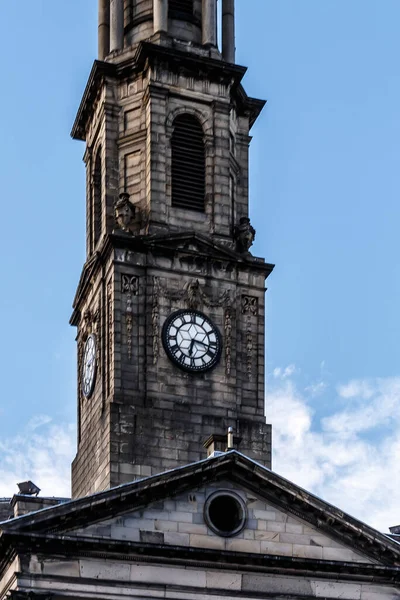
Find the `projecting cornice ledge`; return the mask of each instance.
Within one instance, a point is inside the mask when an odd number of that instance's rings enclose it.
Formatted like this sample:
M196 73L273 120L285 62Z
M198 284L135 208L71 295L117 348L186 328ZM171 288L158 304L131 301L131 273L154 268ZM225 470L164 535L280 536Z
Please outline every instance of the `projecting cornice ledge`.
M338 576L343 580L353 580L355 576L358 581L386 584L398 584L400 580L400 568L374 564L299 558L295 557L215 550L193 547L188 547L115 540L110 540L69 535L21 533L5 533L4 542L15 548L16 555L29 551L48 556L79 557L89 557L132 562L142 562L190 567L226 570L241 570L249 573L287 575L289 570L291 575L309 577L317 574L318 578L331 580ZM10 600L51 600L51 594L36 594L32 592L15 592L15 596L10 596Z
M117 72L117 67L113 64L96 60L93 65L77 114L71 133L71 138L78 140L85 141L86 137L86 125L88 118L92 111L93 104L97 94L99 87L105 76L115 77Z
M173 72L184 72L221 82L232 84L231 90L232 100L236 105L239 113L249 116L251 128L267 101L248 97L241 83L246 71L246 67L207 57L195 53L148 42L141 42L138 46L136 53L120 63L105 62L96 60L93 65L71 133L73 139L85 141L87 123L93 109L93 105L101 85L106 77L123 79L135 73L144 71L148 65L160 64L165 65Z

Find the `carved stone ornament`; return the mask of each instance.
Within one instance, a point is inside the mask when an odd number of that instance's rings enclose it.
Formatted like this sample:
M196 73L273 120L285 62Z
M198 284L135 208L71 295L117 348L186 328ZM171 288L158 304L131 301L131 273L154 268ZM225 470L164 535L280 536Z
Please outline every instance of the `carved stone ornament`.
M203 306L210 307L225 307L231 305L231 301L230 290L224 291L218 298L214 297L212 298L204 292L203 285L197 280L193 279L184 285L183 289L168 289L162 285L161 281L158 282L158 293L160 297L164 297L172 301L178 302L181 301L185 302L188 308L196 309Z
M159 306L161 298L165 298L172 302L180 303L184 302L188 308L195 310L205 307L210 308L224 308L226 312L225 317L225 334L227 341L226 348L227 370L227 374L230 374L231 364L231 346L232 314L230 310L232 305L231 290L226 290L217 297L210 297L204 292L203 287L200 282L196 279L187 282L183 289L169 289L163 285L159 278L155 277L153 281L152 329L153 341L153 361L156 365L159 355L160 321L160 311Z
M236 242L236 251L240 253L244 254L248 253L251 246L253 245L256 233L256 230L252 226L248 217L242 217L239 222L239 224L235 226L234 233L234 238Z
M225 344L225 356L226 374L228 377L231 373L232 351L232 309L229 307L225 309L224 322Z
M241 304L242 314L246 316L246 352L247 356L246 367L247 377L250 382L253 378L254 347L255 349L253 334L252 320L254 321L253 317L257 317L259 312L258 303L258 298L253 296L243 295Z
M203 293L201 289L199 281L197 279L192 281L185 285L186 297L188 307L195 310L203 303Z
M258 298L256 297L244 295L242 297L242 314L249 314L253 316L257 316L258 314Z
M93 315L93 321L92 330L95 335L96 335L97 339L100 339L100 308L99 310L98 306ZM100 374L101 372L100 347L100 343L96 344L96 357L98 373ZM100 301L99 299L99 303L100 305Z
M160 285L159 278L154 277L153 282L153 295L152 318L152 323L153 345L153 364L156 364L159 356L159 340L160 324L159 320L160 318L159 307Z
M138 293L138 287L139 282L137 277L125 274L122 274L122 293L126 293L128 294L135 295L135 297Z
M107 354L107 368L106 372L107 376L107 394L111 393L110 392L111 384L111 376L110 378L113 349L113 283L111 279L107 285L107 337L108 341Z
M98 334L99 325L100 321L100 311L98 307L93 310L88 309L83 313L82 332L85 338L91 333Z
M131 228L134 222L136 209L134 205L129 201L130 196L126 193L120 193L119 200L115 203L114 208L115 223L119 229L126 233L132 233Z
M133 296L137 296L138 294L139 285L138 278L134 276L123 274L122 277L122 293L126 295L126 302L125 317L126 331L128 351L128 357L130 361L132 358L133 326L133 307L132 300Z
M246 326L246 350L247 356L246 367L247 377L250 382L253 378L253 363L254 359L253 354L254 348L252 328L251 318L252 317L248 316Z
M135 253L130 250L124 249L116 249L115 254L116 261L124 263L128 263L132 262L134 258L134 254Z
M84 312L83 319L83 331L88 335L92 330L93 316L92 312L88 309Z
M79 339L78 344L78 396L80 396L82 388L82 370L81 366L83 361L84 345L82 339Z

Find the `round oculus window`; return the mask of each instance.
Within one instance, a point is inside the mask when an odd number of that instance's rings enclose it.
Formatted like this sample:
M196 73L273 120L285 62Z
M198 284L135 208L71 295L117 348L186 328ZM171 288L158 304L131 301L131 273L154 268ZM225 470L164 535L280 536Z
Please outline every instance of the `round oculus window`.
M204 513L204 517L207 524L213 532L222 537L231 537L239 534L245 526L247 514L246 506L241 497L234 493L227 490L216 492L209 496L205 504Z

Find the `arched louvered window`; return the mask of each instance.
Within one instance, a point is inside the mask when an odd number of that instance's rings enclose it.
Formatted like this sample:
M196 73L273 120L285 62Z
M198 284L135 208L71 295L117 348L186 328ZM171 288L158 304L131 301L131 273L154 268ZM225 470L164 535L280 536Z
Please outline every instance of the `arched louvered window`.
M132 0L124 0L124 26L128 28L131 24L133 17L133 4Z
M174 122L174 126L171 143L172 157L172 205L178 207L200 211L204 211L205 195L205 149L203 129L198 119L189 114L184 114L177 117Z
M95 247L101 236L101 219L102 197L102 148L100 146L96 154L93 176L93 226L93 246Z
M184 20L189 18L189 19L193 17L194 10L193 5L193 0L169 0L169 17L171 18L180 19Z

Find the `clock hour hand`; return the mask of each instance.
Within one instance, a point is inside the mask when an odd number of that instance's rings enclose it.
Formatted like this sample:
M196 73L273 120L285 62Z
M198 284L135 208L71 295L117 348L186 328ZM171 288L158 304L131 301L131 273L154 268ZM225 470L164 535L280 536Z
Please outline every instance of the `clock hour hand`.
M195 343L195 340L192 340L189 348L189 356L192 356L193 352L193 348Z
M192 343L192 344L194 343L195 344L199 344L205 347L209 347L207 346L209 345L201 341L197 340L193 340Z

